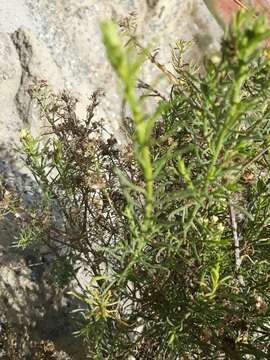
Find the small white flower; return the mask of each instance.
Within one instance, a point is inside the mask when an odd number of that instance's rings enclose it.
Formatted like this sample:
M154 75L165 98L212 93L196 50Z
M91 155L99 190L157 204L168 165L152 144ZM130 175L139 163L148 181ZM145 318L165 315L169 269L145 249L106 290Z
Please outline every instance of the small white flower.
M214 224L216 224L218 222L219 218L217 216L213 215L212 218L213 225Z

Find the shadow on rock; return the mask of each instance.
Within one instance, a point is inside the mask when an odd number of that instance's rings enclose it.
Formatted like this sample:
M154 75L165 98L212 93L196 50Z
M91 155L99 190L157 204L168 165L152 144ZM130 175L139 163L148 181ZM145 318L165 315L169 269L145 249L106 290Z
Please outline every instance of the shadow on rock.
M24 206L29 207L34 200L36 201L40 195L35 189L34 183L30 176L20 164L20 160L14 155L12 155L2 146L0 150L0 275L0 358L12 360L27 359L50 359L46 351L51 351L52 355L51 359L67 359L81 360L86 358L83 345L80 339L75 338L72 334L76 327L71 312L77 306L71 297L66 295L64 290L58 290L54 284L51 272L51 266L54 260L53 256L48 257L37 249L22 249L16 246L22 225L25 220L23 212L10 211L10 209L19 196ZM12 333L11 349L8 342L9 337L3 329L9 329L8 334ZM42 352L41 348L47 349L43 355L36 355Z

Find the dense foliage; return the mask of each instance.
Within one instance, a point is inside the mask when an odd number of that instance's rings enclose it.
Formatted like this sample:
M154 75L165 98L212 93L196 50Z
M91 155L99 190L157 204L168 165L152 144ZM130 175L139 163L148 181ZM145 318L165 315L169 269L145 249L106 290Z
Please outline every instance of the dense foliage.
M20 246L38 246L43 242L56 256L55 269L59 283L63 286L72 278L79 282L74 294L85 304L80 332L87 342L91 359L128 359L131 355L136 359L268 359L270 355L269 283L270 245L269 239L270 219L269 174L270 158L269 146L270 134L270 64L268 54L260 46L270 33L263 18L255 20L251 14L239 13L225 36L219 53L205 60L204 69L200 70L182 63L181 46L175 60L177 84L173 86L169 100L162 99L153 115L145 112L143 103L145 96L139 97L136 90L137 77L145 52L136 58L130 47L122 45L115 26L111 23L103 23L102 29L109 60L121 81L125 100L129 105L132 116L125 121L126 143L119 145L114 137L107 132L103 122L96 119L94 113L100 94L94 93L85 120L79 120L75 113L76 100L65 93L54 95L43 82L31 90L40 105L42 114L48 122L50 135L35 140L28 131L22 134L22 146L25 159L43 192L43 199L32 214L21 235ZM87 286L81 281L83 273L88 282Z

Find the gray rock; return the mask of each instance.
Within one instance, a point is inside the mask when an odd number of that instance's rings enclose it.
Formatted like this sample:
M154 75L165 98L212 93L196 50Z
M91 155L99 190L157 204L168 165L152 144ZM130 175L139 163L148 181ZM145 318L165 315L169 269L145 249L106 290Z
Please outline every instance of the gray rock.
M37 40L34 35L29 29L21 27L12 34L12 39L18 54L22 72L21 76L20 85L16 94L15 101L18 113L24 124L24 126L28 126L33 134L34 135L38 135L42 127L45 125L40 122L39 112L29 94L29 89L36 81L45 80L47 81L49 86L55 90L53 91L58 91L62 88L64 84L59 70L52 58L49 50L41 40Z
M6 33L0 33L0 106L1 110L0 121L0 136L1 142L9 143L14 141L17 133L22 124L20 117L18 115L14 101L18 89L20 85L21 75L22 72L18 56L14 46L8 34Z

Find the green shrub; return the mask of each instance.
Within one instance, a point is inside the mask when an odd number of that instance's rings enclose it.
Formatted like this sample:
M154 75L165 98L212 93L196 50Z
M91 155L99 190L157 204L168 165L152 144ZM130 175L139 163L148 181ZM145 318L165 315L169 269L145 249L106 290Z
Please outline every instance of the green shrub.
M126 123L127 143L120 146L112 135L108 135L102 123L95 120L94 111L98 104L99 94L94 94L85 120L79 120L75 114L76 100L65 93L58 95L52 94L44 83L32 90L49 125L51 136L42 140L35 139L26 131L22 137L23 152L27 163L43 191L44 199L27 228L38 229L38 241L45 244L56 253L59 264L64 259L66 264L63 284L71 278L76 278L81 289L72 293L86 304L82 314L80 334L89 346L90 359L128 359L130 355L137 359L266 359L270 357L269 286L269 237L270 215L269 198L270 82L270 64L268 56L259 44L270 34L263 19L254 20L251 14L239 13L225 36L219 53L205 60L203 71L199 72L181 62L181 55L176 68L178 84L174 85L169 100L162 100L153 115L144 111L143 98L137 95L136 84L144 54L136 58L131 48L122 45L114 24L107 22L102 24L103 37L109 59L123 86L124 99L129 105L132 116ZM76 273L83 270L90 282L86 286L82 285ZM58 221L51 215L57 209Z

